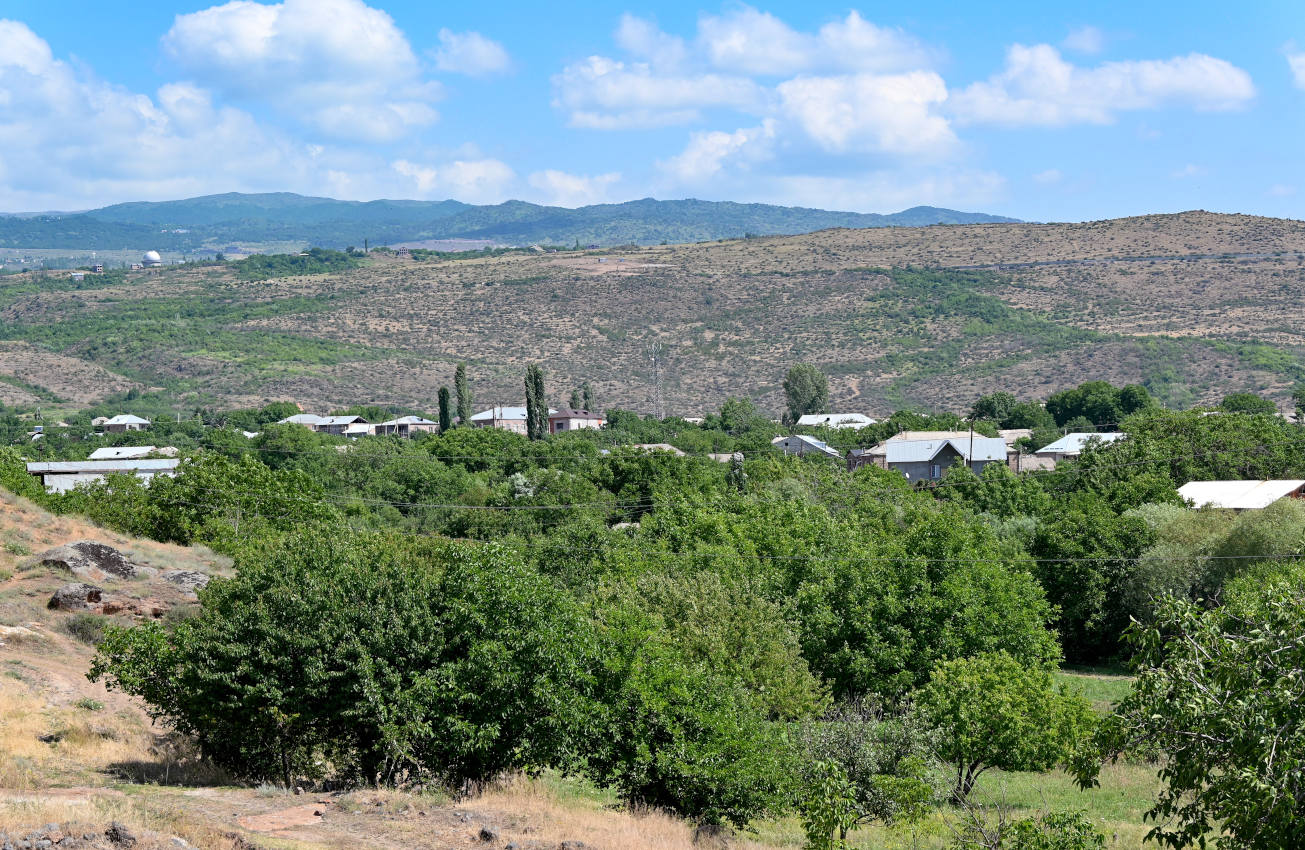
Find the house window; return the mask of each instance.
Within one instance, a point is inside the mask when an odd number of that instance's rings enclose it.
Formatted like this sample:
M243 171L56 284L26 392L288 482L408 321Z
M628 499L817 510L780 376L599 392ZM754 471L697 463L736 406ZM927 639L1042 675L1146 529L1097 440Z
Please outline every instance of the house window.
M932 464L930 468L930 472L931 478L936 479L941 478L941 466L938 464Z

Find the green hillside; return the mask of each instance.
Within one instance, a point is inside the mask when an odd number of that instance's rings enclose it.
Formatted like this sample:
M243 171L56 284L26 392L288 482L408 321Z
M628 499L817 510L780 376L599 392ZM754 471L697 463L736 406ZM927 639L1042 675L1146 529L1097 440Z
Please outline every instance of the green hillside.
M479 207L454 201L343 201L284 193L254 194L228 193L176 201L123 203L76 215L0 219L0 247L101 249L135 247L185 251L222 250L227 244L285 242L339 249L369 241L372 245L432 240L471 239L518 245L534 243L603 245L681 243L760 235L789 235L836 227L862 228L1013 221L1001 217L921 206L891 215L867 214L756 204L691 200L660 201L649 199L568 209L514 201Z

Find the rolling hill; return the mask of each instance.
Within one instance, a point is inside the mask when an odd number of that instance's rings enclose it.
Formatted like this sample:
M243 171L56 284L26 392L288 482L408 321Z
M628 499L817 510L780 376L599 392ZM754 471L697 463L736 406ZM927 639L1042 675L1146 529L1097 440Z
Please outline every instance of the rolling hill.
M678 243L758 235L796 234L834 227L884 227L1012 221L1001 217L921 206L890 215L864 214L767 205L689 200L661 201L650 199L569 209L514 201L488 206L475 206L453 201L343 201L285 193L253 194L229 193L175 201L123 203L79 214L0 218L0 247L83 249L152 248L195 252L220 250L229 243L297 242L332 248L430 240L471 239L509 245L536 243L602 245Z
M783 372L795 361L815 362L830 375L834 405L878 415L901 405L963 409L979 394L1002 388L1033 399L1089 379L1142 383L1171 407L1209 403L1236 389L1262 392L1284 402L1305 368L1305 222L1192 212L1076 224L1005 223L917 228L836 229L801 235L602 251L522 252L457 259L375 253L359 267L329 274L248 281L229 266L186 266L72 282L66 275L15 275L0 281L0 402L76 406L122 392L124 386L162 387L189 409L198 404L234 406L288 398L313 409L386 402L430 411L458 361L468 362L478 405L521 403L524 366L541 362L556 401L584 380L595 385L601 405L651 412L659 381L665 412L692 415L715 409L729 396L750 396L775 413L781 408ZM663 350L656 374L648 353L655 344Z

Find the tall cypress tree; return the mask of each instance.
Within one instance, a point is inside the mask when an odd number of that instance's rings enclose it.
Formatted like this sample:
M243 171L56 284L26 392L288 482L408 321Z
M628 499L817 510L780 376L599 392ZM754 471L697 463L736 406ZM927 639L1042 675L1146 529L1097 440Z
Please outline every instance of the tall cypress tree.
M531 440L542 439L548 433L548 410L545 400L544 378L542 369L536 364L530 364L527 369L525 380L527 411L526 419L527 435Z
M465 426L470 425L472 413L472 399L468 384L466 363L459 363L455 370L455 391L457 399L457 413L459 424Z
M596 399L588 381L584 381L580 388L583 409L592 412L596 412Z
M578 388L572 390L569 400L569 406L573 409L579 410L583 408L583 401L580 389Z
M452 428L452 415L450 393L448 386L441 386L438 392L439 427L441 433L446 432Z

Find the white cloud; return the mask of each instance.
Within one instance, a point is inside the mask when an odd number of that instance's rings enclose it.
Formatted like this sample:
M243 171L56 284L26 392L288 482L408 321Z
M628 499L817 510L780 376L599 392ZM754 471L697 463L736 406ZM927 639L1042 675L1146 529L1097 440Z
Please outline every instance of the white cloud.
M435 165L422 164L400 159L392 164L394 171L410 180L407 186L413 197L422 199L439 198L454 198L470 203L496 203L505 200L505 192L515 179L515 173L507 164L491 158L452 161Z
M711 63L719 68L759 75L785 75L815 70L854 71L882 71L920 68L930 64L931 55L918 41L900 30L875 26L853 11L843 19L827 23L815 34L797 32L774 15L744 6L722 16L705 16L699 21L698 42Z
M591 56L586 60L569 65L553 78L556 105L570 111L572 125L600 129L658 126L695 120L703 108L726 107L743 110L757 109L762 100L762 89L746 77L709 74L694 76L656 73L648 63L627 63L600 56Z
M1105 39L1104 34L1098 27L1087 25L1072 30L1062 42L1062 46L1068 50L1088 54L1098 54L1104 49Z
M1297 190L1295 186L1287 184L1274 184L1267 190L1267 194L1273 197L1290 197L1296 194Z
M1301 52L1287 52L1286 57L1296 87L1305 90L1305 51Z
M722 171L728 160L755 161L769 157L769 142L775 137L775 122L769 118L759 127L745 128L732 132L714 131L693 133L687 146L681 153L659 164L660 169L680 183L694 183L710 179Z
M1052 185L1060 182L1063 178L1062 172L1057 169L1047 169L1033 175L1032 179L1037 183L1041 185Z
M511 60L506 50L501 44L473 31L458 34L444 27L438 34L440 46L433 55L439 70L473 76L483 76L504 73L511 69Z
M1242 106L1254 97L1255 90L1248 73L1224 60L1197 53L1171 59L1111 62L1087 70L1065 62L1055 48L1046 44L1033 46L1014 45L1008 50L1006 68L986 81L974 83L953 95L956 116L970 123L1055 126L1079 123L1110 124L1119 112L1182 104L1200 110L1226 110Z
M957 141L946 118L937 113L937 107L948 98L943 79L934 72L918 71L902 74L884 75L862 74L833 77L799 77L780 84L777 89L782 102L782 113L794 122L825 151L841 153L857 151L909 155L937 155L951 150Z
M636 58L643 60L658 68L675 68L683 65L688 57L688 50L683 39L664 33L653 21L627 13L621 16L615 36L616 43L625 51Z
M441 95L438 84L422 80L419 63L406 38L389 15L358 0L285 0L277 5L235 0L222 5L179 16L163 39L163 50L188 76L223 95L252 102L267 102L331 135L375 141L393 139L435 121L438 115L429 104Z
M1206 169L1193 163L1189 163L1184 166L1173 171L1170 176L1175 179L1186 179L1201 176L1206 173Z
M284 137L260 127L246 112L214 105L209 91L188 83L164 85L154 98L109 84L54 57L47 43L22 23L0 19L0 100L7 114L0 126L0 209L73 209L130 198L178 197L239 188L265 188L270 177L283 186L307 185L308 151Z
M542 199L544 203L565 207L577 207L609 201L608 191L621 179L621 174L616 172L591 176L572 174L558 170L545 170L530 174L528 181L530 185L543 193Z

